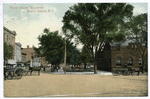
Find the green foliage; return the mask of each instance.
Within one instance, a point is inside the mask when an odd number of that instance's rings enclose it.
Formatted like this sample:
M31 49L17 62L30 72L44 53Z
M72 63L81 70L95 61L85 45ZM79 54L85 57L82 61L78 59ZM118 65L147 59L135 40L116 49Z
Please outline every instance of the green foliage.
M75 65L79 65L80 63L80 52L76 49L75 49L72 54L70 60L70 64Z
M7 44L7 42L4 42L4 58L5 60L10 59L12 59L13 55L13 50L14 50L12 46L12 45Z
M37 52L41 54L41 57L45 57L46 60L53 65L57 65L61 63L59 62L61 62L64 55L64 42L61 36L58 35L58 31L54 31L56 32L46 32L46 34L42 34L44 35L38 37L38 40L41 42L38 44L42 45L39 47L40 51L37 50ZM47 31L49 30L43 29Z
M35 47L34 49L38 55L38 57L45 57L46 60L53 65L59 65L59 64L64 62L65 44L65 39L60 36L57 31L53 32L49 32L49 30L48 29L44 29L45 33L44 31L45 35L44 33L43 35L38 37L38 40L41 42L38 44L42 45L38 48ZM73 64L75 60L71 60L71 59L77 51L75 46L74 46L72 42L70 42L67 38L66 40L66 51L67 55L66 58L66 62L69 63Z
M120 42L118 41L124 41L125 39L125 34L121 33L117 33L119 34L114 35L114 39L113 37L114 41Z
M93 50L93 46L95 46L102 45L98 43L100 43L104 42L106 37L106 34L110 32L115 29L116 30L118 23L123 24L124 22L123 20L125 16L129 18L132 14L133 7L131 5L122 3L96 3L98 4L92 3L88 3L82 4L84 3L80 3L78 4L73 6L66 12L64 17L63 18L63 24L64 22L63 28L64 34L70 38L77 38L89 49L92 54ZM100 46L99 48L101 48Z
M80 56L80 58L82 63L85 63L90 62L91 64L92 60L92 56L91 55L85 46L84 45Z
M144 38L144 39L146 42L147 43L147 30L148 32L147 25L147 13L143 13L145 14L136 15L138 16L133 16L127 24L126 28L131 31L128 31L129 36L136 37L140 37ZM147 44L145 45L147 46Z

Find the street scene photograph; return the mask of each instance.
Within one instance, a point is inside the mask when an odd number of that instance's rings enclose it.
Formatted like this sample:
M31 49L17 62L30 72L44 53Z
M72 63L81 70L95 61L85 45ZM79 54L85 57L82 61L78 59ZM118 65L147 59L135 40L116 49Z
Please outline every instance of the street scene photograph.
M3 3L3 32L2 30L3 38L3 58L2 62L3 80L3 97L7 98L40 97L44 98L59 97L134 97L141 97L145 98L148 97L148 24L148 2L88 2L81 3L75 2L73 3Z

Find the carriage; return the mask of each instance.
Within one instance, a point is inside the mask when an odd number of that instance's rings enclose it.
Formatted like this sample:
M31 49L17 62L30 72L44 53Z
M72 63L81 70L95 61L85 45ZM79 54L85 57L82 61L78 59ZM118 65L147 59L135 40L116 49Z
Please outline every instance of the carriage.
M16 67L4 66L4 77L5 81L7 79L14 79L12 78L21 79L22 78L23 72L24 70L22 68L18 67Z
M136 72L137 72L138 77L139 75L139 74L142 69L141 67L129 67L125 68L113 68L112 70L112 74L115 75L125 75L123 76L130 75L130 73L133 77L133 73Z
M40 75L40 71L42 67L41 66L35 67L26 66L18 67L19 66L14 67L8 66L4 66L4 77L5 81L7 78L9 80L14 78L17 79L21 79L23 75L24 76L28 75L29 71L31 76L33 71L38 71L38 75Z

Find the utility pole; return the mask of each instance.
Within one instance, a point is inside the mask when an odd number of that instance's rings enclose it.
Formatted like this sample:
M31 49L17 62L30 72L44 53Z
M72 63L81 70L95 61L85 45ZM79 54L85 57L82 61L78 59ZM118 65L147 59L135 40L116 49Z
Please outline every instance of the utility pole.
M66 74L66 38L65 40L65 49L64 62L64 74Z

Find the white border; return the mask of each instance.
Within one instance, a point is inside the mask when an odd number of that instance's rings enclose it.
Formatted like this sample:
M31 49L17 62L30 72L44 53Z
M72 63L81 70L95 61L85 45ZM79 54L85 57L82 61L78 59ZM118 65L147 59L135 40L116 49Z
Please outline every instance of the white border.
M62 0L64 1L60 0L1 0L0 3L0 32L1 30L0 35L0 65L1 63L0 74L1 74L0 77L1 81L0 86L0 93L1 93L0 97L1 99L4 98L3 93L3 3L87 3L91 2L94 3L103 2L101 3L108 2L106 3L115 2L121 2L119 3L128 2L133 3L148 2L148 31L149 31L149 22L150 24L149 15L149 10L150 6L149 8L150 1L148 0L121 0L123 1L117 0ZM93 97L96 98L120 98L118 97ZM150 95L149 88L149 79L148 80L148 95ZM148 97L133 97L136 98L146 98L146 99L150 98L150 96ZM149 32L147 37L150 38ZM148 54L148 59L149 61L149 52ZM119 97L122 98L128 98L126 97ZM149 45L148 47L148 53L149 51ZM149 73L150 74L148 71L148 77L149 77ZM148 66L149 66L149 62L148 61ZM150 71L150 68L147 70ZM127 97L130 98L134 98L132 97ZM148 44L149 42L149 40L148 38ZM88 97L84 97L82 98L86 98ZM27 98L22 98L25 99ZM38 98L41 99L43 98Z

